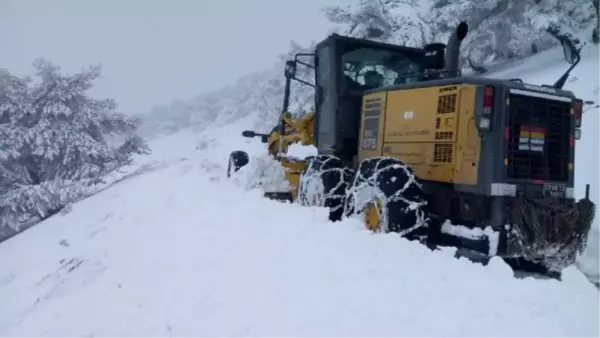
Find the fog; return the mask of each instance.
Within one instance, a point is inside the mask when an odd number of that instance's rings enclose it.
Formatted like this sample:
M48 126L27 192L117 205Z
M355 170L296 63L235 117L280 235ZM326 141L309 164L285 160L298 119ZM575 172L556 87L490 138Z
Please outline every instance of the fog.
M272 66L277 54L287 51L290 40L307 43L324 37L330 25L319 10L325 5L339 2L342 0L306 0L302 1L282 0L170 0L0 0L0 68L6 68L17 75L29 75L33 73L32 62L37 56L47 58L69 72L76 71L85 65L103 63L103 76L92 93L96 95L115 98L119 103L119 110L130 113L144 113L156 104L167 103L174 99L184 99L233 82L241 75Z

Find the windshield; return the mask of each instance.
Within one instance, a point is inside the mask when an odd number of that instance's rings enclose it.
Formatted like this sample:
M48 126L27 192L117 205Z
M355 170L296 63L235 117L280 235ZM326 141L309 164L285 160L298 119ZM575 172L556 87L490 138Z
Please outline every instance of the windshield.
M344 69L344 82L343 86L347 89L362 90L372 89L399 84L411 83L417 81L417 76L406 76L411 74L416 75L419 71L419 64L401 53L382 49L368 48L359 48L342 54L342 62Z

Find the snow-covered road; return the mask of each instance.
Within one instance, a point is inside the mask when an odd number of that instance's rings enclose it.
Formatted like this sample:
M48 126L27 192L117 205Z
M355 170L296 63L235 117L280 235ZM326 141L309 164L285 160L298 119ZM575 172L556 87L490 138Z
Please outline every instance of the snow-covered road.
M566 270L564 282L514 278L509 267L499 260L486 267L453 258L452 250L435 252L394 235L372 235L356 219L330 224L325 210L280 203L262 198L260 190L248 191L224 179L225 148L241 141L234 136L228 142L198 151L182 134L177 145L182 155L187 148L187 154L152 172L132 178L75 205L69 214L56 217L0 245L0 332L2 336L25 335L118 335L155 336L159 335L246 336L284 335L301 336L403 336L407 335L480 336L494 335L523 336L593 336L598 334L598 291L574 267ZM177 142L177 137L162 140L165 151Z

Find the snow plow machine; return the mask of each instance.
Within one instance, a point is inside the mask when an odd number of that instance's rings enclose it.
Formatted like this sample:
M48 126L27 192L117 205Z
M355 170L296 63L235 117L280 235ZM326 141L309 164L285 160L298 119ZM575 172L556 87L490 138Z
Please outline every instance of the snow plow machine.
M244 137L260 137L271 155L284 167L290 190L265 192L266 197L305 205L327 207L331 222L348 217L361 217L368 229L377 232L395 232L410 240L417 240L434 250L441 246L457 247L457 255L485 264L493 256L500 256L516 271L560 279L562 268L574 263L578 254L583 251L595 212L595 205L589 198L589 185L585 185L585 197L577 201L575 197L575 142L581 134L582 101L571 92L562 89L577 60L554 85L530 85L519 79L502 79L463 75L459 68L459 48L468 31L468 25L461 21L446 43L431 43L422 48L412 48L334 34L317 44L314 54L297 54L293 60L287 61L285 71L286 83L282 115L277 126L269 133L243 132ZM314 88L315 110L303 116L294 117L289 113L290 83L295 80ZM286 156L287 148L294 143L315 146L318 154L304 158ZM228 177L249 162L248 153L234 150L229 157ZM297 77L298 65L315 70L314 83Z

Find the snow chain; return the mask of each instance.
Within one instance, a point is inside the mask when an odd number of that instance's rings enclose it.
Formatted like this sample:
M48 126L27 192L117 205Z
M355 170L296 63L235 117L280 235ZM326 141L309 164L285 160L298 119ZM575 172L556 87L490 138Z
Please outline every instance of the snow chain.
M595 205L588 199L583 199L576 203L562 203L549 199L536 200L520 198L515 201L512 210L512 229L508 230L507 247L507 255L512 256L521 256L536 261L549 259L562 266L573 263L578 253L582 252L586 245L588 233L595 215Z

